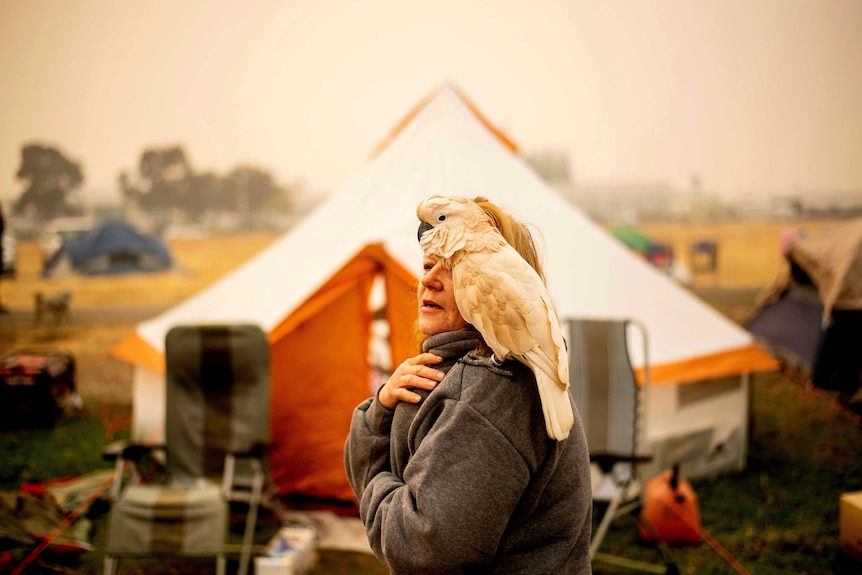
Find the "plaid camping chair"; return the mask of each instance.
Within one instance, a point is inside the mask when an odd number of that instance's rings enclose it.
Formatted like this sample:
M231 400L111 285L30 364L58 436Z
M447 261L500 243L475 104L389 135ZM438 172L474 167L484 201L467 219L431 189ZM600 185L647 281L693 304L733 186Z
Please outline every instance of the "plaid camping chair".
M165 446L126 445L113 452L117 458L104 573L111 575L116 571L119 556L171 556L214 557L219 575L226 571L226 554L234 548L227 544L229 508L231 501L241 500L248 504L239 568L241 575L247 572L259 503L269 495L280 512L265 465L264 449L269 440L269 347L265 333L256 325L187 325L171 328L165 339L166 377L166 413ZM157 460L149 456L153 449L162 451L165 473L160 476ZM128 459L137 463L136 481L126 481ZM149 475L154 484L140 481L141 475Z

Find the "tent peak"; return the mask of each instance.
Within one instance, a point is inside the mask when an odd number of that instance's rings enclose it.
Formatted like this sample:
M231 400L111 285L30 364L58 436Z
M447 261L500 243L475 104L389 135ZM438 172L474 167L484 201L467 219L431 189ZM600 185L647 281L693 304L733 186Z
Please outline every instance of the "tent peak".
M410 109L374 149L371 155L372 160L383 152L406 128L418 115L436 100L450 94L460 101L499 142L513 154L518 154L519 146L500 129L493 124L466 94L453 81L447 81L432 90Z

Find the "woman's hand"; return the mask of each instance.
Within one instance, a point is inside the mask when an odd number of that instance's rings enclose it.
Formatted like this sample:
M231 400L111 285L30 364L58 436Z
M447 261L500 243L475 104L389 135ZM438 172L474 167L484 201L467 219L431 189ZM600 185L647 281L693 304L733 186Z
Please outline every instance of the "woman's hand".
M377 397L381 404L388 409L394 409L399 401L404 401L410 403L419 403L423 397L410 389L416 389L433 390L446 374L427 365L441 362L443 358L431 353L423 353L406 360L398 366L387 381L381 388Z

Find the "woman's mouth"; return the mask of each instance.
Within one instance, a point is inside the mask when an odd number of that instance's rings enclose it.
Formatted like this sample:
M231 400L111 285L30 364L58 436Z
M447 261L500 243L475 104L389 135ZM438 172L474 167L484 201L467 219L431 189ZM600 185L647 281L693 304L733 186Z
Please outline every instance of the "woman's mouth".
M441 306L430 300L424 300L423 299L422 304L423 309L427 308L436 309L442 309Z

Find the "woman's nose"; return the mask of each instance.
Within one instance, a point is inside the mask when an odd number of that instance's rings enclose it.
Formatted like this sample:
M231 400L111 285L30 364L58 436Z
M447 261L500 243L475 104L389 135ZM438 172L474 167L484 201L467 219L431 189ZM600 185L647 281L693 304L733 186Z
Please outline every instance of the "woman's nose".
M435 290L439 290L441 287L441 283L438 277L436 272L437 268L436 267L430 270L422 276L421 282L423 286L429 289Z

